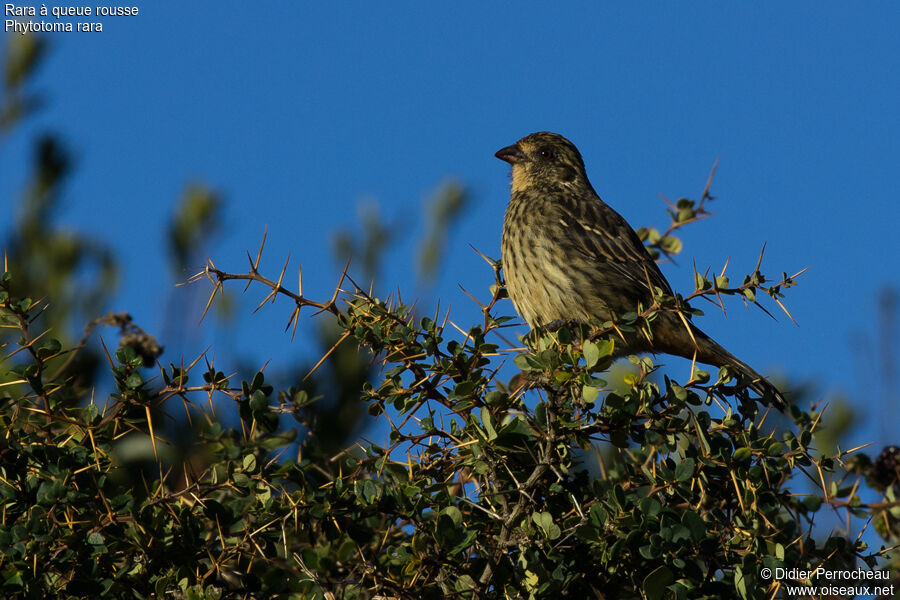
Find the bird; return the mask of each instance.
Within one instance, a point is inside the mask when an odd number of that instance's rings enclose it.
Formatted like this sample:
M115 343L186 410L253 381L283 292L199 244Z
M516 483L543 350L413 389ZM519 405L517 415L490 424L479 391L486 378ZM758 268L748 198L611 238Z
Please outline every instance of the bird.
M517 312L534 331L551 330L565 323L586 323L593 317L605 322L653 303L655 287L665 295L675 297L671 286L635 231L620 214L601 200L588 179L583 158L574 144L560 134L543 131L530 134L496 152L495 156L511 165L511 192L503 223L501 246L501 262L508 294ZM679 356L718 367L727 366L746 377L749 388L780 409L784 409L784 397L774 385L707 335L689 320L670 310L659 311L649 327L650 335L627 334L623 343L617 343L614 357L640 353L661 353Z

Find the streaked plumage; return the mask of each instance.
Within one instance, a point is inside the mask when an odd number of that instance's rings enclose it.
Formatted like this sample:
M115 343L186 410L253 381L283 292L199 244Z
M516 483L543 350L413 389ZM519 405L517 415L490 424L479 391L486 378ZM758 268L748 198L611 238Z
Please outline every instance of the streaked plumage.
M568 321L585 322L592 316L604 321L637 309L640 302L646 309L653 301L653 286L667 295L674 295L666 279L635 232L619 214L600 199L589 182L581 155L570 141L555 133L538 131L497 152L496 156L512 165L512 191L503 226L502 261L508 293L518 312L533 329ZM746 376L757 393L770 396L780 405L783 399L774 387L750 367L729 353L695 326L690 324L694 340L678 315L672 312L660 312L652 325L652 341L637 333L617 348L619 355L640 352L661 352L680 356L717 366L729 365Z

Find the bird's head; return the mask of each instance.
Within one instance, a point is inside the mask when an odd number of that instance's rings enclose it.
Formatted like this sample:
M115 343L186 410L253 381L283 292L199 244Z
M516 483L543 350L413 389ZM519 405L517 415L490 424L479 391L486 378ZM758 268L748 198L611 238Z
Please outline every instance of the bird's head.
M559 134L548 132L537 132L529 135L495 153L496 157L512 164L512 191L524 190L529 187L559 184L574 186L582 184L590 185L587 180L583 159L574 144Z

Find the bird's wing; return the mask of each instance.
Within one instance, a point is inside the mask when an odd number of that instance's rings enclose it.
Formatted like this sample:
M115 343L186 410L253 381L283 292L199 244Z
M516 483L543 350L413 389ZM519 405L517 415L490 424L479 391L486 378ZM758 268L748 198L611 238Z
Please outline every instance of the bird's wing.
M674 295L668 282L636 233L622 216L595 196L594 201L580 202L577 211L566 211L560 218L571 237L575 249L592 260L602 263L604 267L613 271L624 281L652 296L653 292L649 289L648 284L660 288L666 295Z

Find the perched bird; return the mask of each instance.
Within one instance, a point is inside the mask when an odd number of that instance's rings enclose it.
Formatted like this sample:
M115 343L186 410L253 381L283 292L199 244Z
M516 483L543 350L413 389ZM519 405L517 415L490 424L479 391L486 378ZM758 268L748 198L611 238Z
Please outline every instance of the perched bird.
M588 179L583 160L575 145L561 135L537 131L498 151L494 156L512 164L511 198L505 214L502 237L502 263L507 289L517 311L532 328L554 328L565 322L586 322L591 316L604 321L652 304L656 287L668 296L675 296L668 282L636 233L618 213L600 199ZM727 365L748 379L750 388L783 408L783 396L774 386L687 320L672 311L661 311L651 324L649 337L638 332L630 335L616 350L616 355L644 352L672 354L719 367Z

